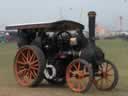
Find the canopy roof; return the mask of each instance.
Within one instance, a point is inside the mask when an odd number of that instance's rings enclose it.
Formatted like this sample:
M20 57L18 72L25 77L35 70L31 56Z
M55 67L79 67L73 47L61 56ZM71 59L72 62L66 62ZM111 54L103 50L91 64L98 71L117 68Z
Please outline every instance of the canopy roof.
M34 29L39 30L37 29L42 30L46 32L47 31L55 31L53 32L60 31L75 30L80 30L78 29L83 30L84 29L84 25L81 24L77 22L68 20L62 20L60 21L53 22L51 23L47 23L33 24L24 25L10 26L6 26L6 30L36 30Z

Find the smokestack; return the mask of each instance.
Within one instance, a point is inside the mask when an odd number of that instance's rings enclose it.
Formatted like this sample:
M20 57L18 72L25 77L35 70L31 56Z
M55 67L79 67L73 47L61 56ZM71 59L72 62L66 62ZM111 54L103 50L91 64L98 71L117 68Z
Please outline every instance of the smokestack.
M91 10L88 14L89 26L89 39L91 43L95 45L95 22L96 16L96 12L92 11Z
M123 27L123 18L124 17L120 16L120 32L124 31L123 30L122 25Z

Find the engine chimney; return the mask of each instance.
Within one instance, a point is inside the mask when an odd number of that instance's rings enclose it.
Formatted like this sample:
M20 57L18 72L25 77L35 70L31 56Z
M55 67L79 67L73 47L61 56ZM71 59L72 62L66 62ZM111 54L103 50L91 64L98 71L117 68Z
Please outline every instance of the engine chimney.
M91 10L88 14L89 26L89 38L90 44L91 42L94 46L95 44L95 22L96 16L96 12L92 11Z

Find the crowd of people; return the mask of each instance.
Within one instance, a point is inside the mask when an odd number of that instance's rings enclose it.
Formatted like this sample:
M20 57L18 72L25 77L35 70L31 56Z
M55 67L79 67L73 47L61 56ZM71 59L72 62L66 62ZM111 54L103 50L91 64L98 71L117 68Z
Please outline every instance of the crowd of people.
M17 33L15 32L0 32L0 43L11 42L15 42L17 38Z

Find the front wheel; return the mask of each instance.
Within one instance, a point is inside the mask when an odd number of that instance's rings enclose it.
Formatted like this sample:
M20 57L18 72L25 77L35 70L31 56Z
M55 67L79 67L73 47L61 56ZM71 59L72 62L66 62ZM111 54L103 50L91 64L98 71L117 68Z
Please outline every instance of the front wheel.
M93 72L90 64L86 61L82 59L77 59L73 60L67 67L66 74L66 80L68 85L70 89L76 92L85 92L89 90L91 86L92 82Z
M97 89L105 91L110 90L111 90L116 87L116 86L118 82L119 76L118 77L118 72L116 66L109 61L107 59L106 61L99 65L99 70L96 74L95 72L94 82L94 86L95 85Z

